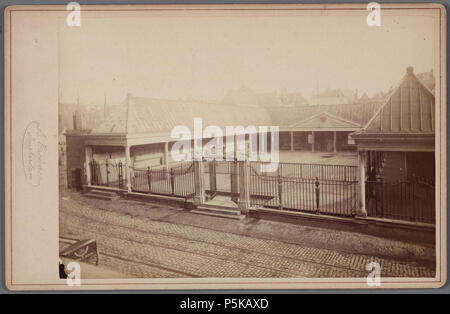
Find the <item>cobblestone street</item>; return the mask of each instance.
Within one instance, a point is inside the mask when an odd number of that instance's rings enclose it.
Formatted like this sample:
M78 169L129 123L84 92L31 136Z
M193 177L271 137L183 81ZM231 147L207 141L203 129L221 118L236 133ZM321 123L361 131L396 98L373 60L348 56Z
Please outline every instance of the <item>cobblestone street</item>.
M134 277L142 278L175 277L365 277L368 273L365 268L367 263L375 261L381 263L381 276L390 277L404 276L409 277L433 277L435 272L432 262L420 259L394 258L347 252L337 244L341 241L346 243L357 242L362 246L357 251L366 247L365 242L377 245L377 241L384 242L378 238L332 230L322 230L317 228L304 230L305 238L296 235L291 242L280 239L297 226L288 223L251 221L249 217L239 222L221 218L196 215L180 209L126 200L108 201L89 199L77 193L69 192L62 188L60 195L60 235L80 239L97 239L101 266ZM426 255L432 252L432 248L423 247L386 240L386 250ZM307 241L312 237L318 238L316 247ZM320 244L336 241L327 245ZM370 252L377 252L374 247ZM279 235L271 237L271 233Z

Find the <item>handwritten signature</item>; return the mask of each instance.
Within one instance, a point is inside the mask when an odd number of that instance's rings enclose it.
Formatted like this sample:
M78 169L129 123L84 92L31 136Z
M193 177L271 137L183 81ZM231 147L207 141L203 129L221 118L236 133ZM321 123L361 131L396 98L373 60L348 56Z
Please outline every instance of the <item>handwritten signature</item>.
M38 122L34 121L29 123L24 133L22 143L22 155L23 167L26 179L33 186L39 186L43 178L43 170L45 163L43 159L43 155L47 150L46 142L47 138L45 134L42 131Z

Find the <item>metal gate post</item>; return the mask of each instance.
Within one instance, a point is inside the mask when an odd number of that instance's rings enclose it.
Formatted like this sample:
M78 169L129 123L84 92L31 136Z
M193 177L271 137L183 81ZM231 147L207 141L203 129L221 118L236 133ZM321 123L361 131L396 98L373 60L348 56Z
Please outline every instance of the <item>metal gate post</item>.
M315 184L316 208L316 214L320 214L320 183L318 177L316 177L315 180Z
M282 198L283 193L282 188L282 178L279 174L277 178L278 186L279 203L279 209L282 210L283 208L283 202L282 200L283 196Z
M174 178L175 174L174 172L174 168L171 168L170 171L170 178L171 190L171 194L173 197L175 193L174 186Z
M151 192L152 184L151 180L151 176L150 167L148 167L147 170L147 179L149 191L150 194Z
M118 168L118 176L119 184L119 188L122 188L123 186L123 174L122 161L119 161Z

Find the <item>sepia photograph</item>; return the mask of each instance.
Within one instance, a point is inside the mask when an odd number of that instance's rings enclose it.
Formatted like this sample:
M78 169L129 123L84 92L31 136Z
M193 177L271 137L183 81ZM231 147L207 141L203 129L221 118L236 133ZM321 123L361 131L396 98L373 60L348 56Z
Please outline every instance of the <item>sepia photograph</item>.
M446 281L445 197L446 191L445 102L445 8L434 4L362 5L125 6L114 10L100 6L58 7L51 24L52 55L46 60L52 64L52 94L57 103L38 119L30 120L20 132L21 158L17 158L28 187L54 191L56 207L51 222L56 228L48 243L57 254L54 269L57 281L83 287L83 282L106 283L118 288L123 282L154 279L168 290L171 283L197 283L202 290L215 283L220 288L272 287L291 288L310 282L334 288L346 287L345 283L367 288L399 286L412 287L438 286ZM43 194L35 194L34 204L45 203ZM56 118L56 122L46 132L45 121ZM37 79L35 88L51 83ZM50 162L41 162L46 154L52 155ZM55 142L57 152L44 143ZM57 191L45 181L57 182ZM26 12L15 12L18 21Z

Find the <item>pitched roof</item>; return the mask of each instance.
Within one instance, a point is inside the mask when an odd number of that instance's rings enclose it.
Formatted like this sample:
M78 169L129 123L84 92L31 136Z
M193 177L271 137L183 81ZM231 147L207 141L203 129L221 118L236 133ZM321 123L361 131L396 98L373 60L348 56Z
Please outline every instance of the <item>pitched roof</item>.
M328 116L334 121L346 121L347 127L364 126L375 113L379 107L380 103L369 103L287 107L269 107L265 108L246 106L227 106L211 103L188 101L170 100L136 97L129 95L121 105L115 106L106 120L100 122L97 126L93 128L91 133L98 134L133 134L156 133L169 133L176 125L184 125L192 129L194 118L199 117L203 118L203 127L210 125L215 125L223 128L228 125L257 126L263 125L270 126L291 127L300 122L322 115ZM313 127L320 127L320 122L310 120L309 124L314 123Z
M124 134L165 133L170 133L175 126L184 125L192 129L194 118L199 117L203 118L203 127L210 125L215 125L223 128L229 125L235 125L239 124L243 126L254 125L270 125L270 118L268 114L265 110L256 110L250 107L222 106L213 103L186 101L170 100L136 97L129 95L123 105L116 107L107 119L103 121L93 129L91 133Z
M360 133L395 133L399 134L410 133L434 133L435 129L435 98L432 92L414 75L412 67L408 67L405 75L398 85L393 91L390 96L368 123Z

